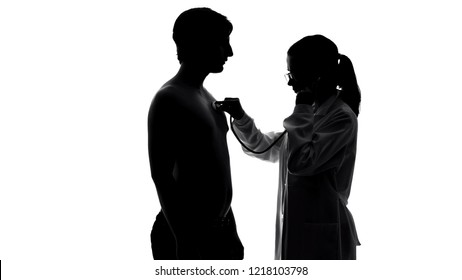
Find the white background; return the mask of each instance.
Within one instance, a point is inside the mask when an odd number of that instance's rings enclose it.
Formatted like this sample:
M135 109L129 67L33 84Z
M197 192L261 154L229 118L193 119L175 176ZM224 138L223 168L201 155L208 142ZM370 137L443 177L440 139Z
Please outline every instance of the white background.
M303 262L311 268L309 279L331 279L336 276L348 279L432 278L453 279L460 277L461 227L461 140L459 119L461 59L460 14L458 1L243 1L86 1L3 1L0 5L0 256L4 279L153 279L157 264L151 258L149 233L159 206L148 165L146 116L151 100L158 88L177 71L176 49L171 34L174 21L181 12L192 7L207 6L227 16L234 25L231 41L234 52L221 74L209 76L205 85L216 98L239 97L245 109L263 131L282 130L282 120L291 113L295 96L285 82L287 48L305 35L322 34L333 40L341 51L353 61L363 96L356 167L349 207L354 216L362 246L358 247L358 262ZM231 158L234 190L233 207L246 255L245 262L221 263L226 266L273 265L274 232L278 166L245 156L230 132L228 139Z

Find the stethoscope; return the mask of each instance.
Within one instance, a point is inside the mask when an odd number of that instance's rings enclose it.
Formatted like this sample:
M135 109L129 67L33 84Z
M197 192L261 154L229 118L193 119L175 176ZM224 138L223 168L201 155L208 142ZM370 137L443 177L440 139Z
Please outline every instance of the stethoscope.
M243 147L248 151L255 154L262 154L266 152L272 148L287 132L287 130L283 130L285 131L272 143L266 148L264 150L260 151L255 151L246 146L237 135L234 129L234 127L232 123L233 119L231 115L230 116L230 121L229 119L231 130L238 141L241 145ZM216 102L218 101L213 101L211 105L214 110L224 112L224 110L220 108L223 106L223 102L227 102L226 101L222 101L221 103Z

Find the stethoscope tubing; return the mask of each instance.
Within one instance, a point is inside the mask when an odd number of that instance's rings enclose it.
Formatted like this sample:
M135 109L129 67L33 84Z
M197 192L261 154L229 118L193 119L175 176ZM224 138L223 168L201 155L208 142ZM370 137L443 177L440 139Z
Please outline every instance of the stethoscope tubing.
M233 119L230 115L230 124L231 130L238 141L241 145L243 147L248 151L255 154L262 154L270 150L287 132L287 130L283 130L285 131L272 143L266 148L264 150L260 151L255 151L246 146L237 135L234 129L234 127L232 121Z

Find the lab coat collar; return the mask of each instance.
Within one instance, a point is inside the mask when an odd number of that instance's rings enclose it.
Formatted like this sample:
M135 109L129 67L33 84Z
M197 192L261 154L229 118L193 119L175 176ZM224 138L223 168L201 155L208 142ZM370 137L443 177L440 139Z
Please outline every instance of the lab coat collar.
M336 101L338 97L339 96L334 95L330 97L318 108L315 103L315 115L322 116L326 115L329 111L329 110Z

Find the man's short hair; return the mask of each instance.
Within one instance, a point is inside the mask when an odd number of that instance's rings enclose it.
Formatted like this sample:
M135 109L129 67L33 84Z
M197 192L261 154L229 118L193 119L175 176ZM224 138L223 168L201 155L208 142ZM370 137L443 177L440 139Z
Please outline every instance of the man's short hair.
M226 17L221 14L216 12L209 8L195 8L185 11L176 19L173 30L173 39L177 47L178 59L180 63L194 55L198 51L205 46L215 43L227 37L231 34L233 27L230 21Z

